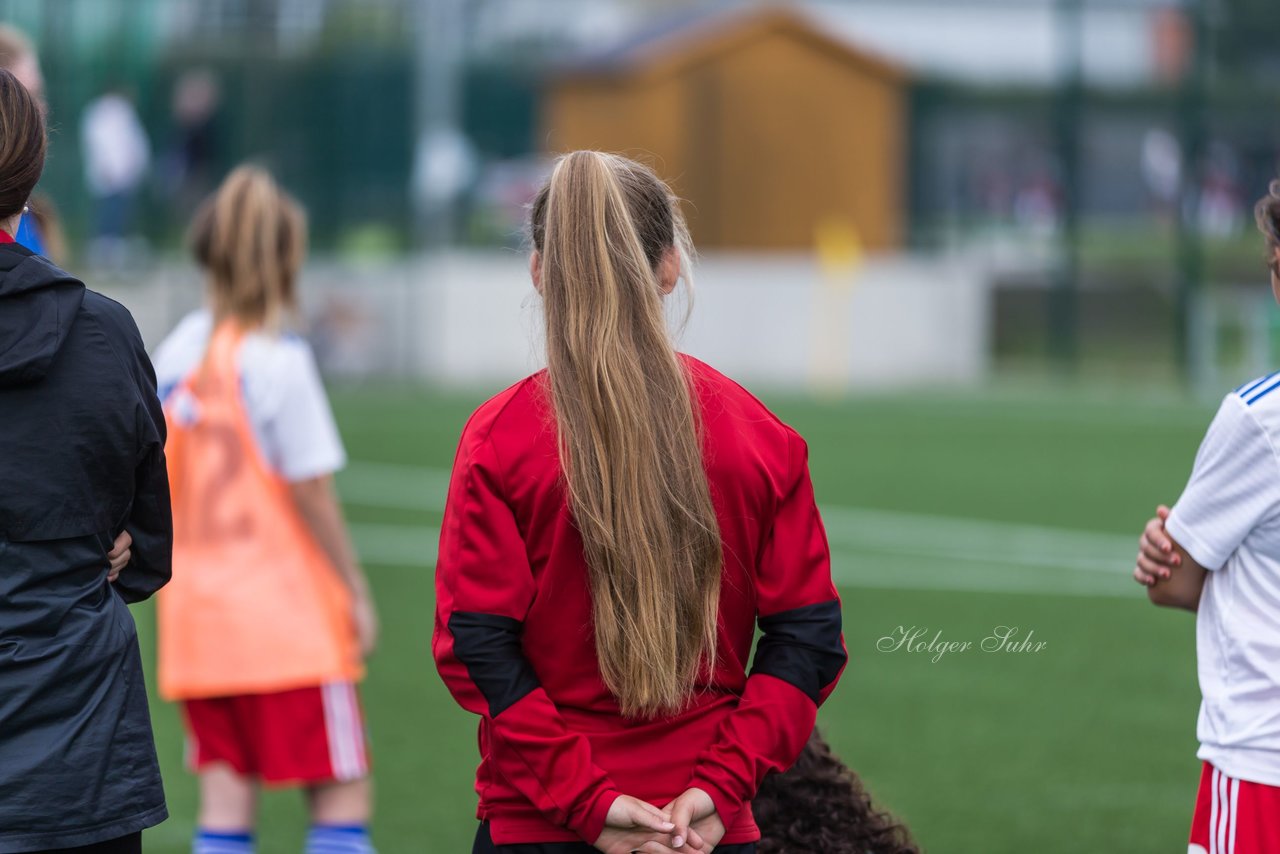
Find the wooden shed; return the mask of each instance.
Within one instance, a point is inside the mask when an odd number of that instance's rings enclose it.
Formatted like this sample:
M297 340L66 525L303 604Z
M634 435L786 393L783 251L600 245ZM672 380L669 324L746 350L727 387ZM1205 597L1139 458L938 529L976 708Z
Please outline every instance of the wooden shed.
M782 249L812 248L819 231L854 230L862 246L875 251L900 247L906 226L907 75L897 67L823 31L800 10L768 6L689 19L640 35L626 44L567 66L552 78L542 106L542 139L550 152L589 148L625 153L651 163L688 203L687 214L699 247Z

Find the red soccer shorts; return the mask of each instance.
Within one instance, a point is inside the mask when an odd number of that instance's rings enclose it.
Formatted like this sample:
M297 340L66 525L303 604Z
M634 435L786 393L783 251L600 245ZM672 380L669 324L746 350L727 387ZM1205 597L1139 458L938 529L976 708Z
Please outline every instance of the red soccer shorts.
M242 775L254 777L273 785L304 784L362 779L369 771L365 725L357 691L353 683L339 682L274 693L190 700L182 703L188 736L188 765L196 772L213 763L227 763Z
M1280 788L1231 778L1206 761L1203 768L1190 837L1189 854L1273 854L1280 851Z

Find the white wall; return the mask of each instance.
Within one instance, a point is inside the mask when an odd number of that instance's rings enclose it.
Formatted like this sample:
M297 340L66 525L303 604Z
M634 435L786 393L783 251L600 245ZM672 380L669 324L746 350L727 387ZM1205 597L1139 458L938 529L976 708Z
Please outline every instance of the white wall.
M684 343L687 350L730 373L748 380L790 385L798 383L857 388L907 384L972 383L984 378L990 358L989 289L976 273L940 261L903 258L872 259L854 273L827 274L809 257L725 255L705 259L698 272L694 313Z
M1050 85L1059 79L1066 60L1059 31L1063 24L1057 4L1043 0L1015 2L955 2L951 0L862 0L856 2L818 0L804 5L814 19L827 31L915 71L978 84ZM1103 86L1131 87L1151 82L1155 75L1155 46L1151 9L1155 2L1129 2L1119 5L1086 4L1082 11L1084 76L1092 83Z
M696 269L694 311L680 339L681 348L745 382L769 386L809 386L847 388L978 382L986 375L990 349L990 296L983 275L960 262L901 257L872 259L854 273L825 273L811 256L719 254L702 258ZM313 263L304 274L303 295L311 333L323 364L332 373L350 376L411 376L444 383L489 385L515 380L541 366L541 316L522 252L453 253L429 259L371 266ZM151 348L201 298L198 276L183 266L113 283L91 283L130 306ZM671 305L673 321L683 314L680 300Z

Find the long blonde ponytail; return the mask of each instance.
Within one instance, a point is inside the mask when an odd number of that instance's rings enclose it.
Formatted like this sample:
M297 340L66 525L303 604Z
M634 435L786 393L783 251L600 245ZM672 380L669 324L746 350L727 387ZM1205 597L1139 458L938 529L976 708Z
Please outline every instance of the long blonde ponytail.
M604 680L627 717L653 716L679 711L691 697L700 668L715 660L722 543L702 458L699 418L686 370L668 335L657 271L670 251L679 253L686 276L689 250L687 230L673 194L651 170L626 158L580 150L562 158L534 204L531 230L540 254L550 387L570 501L589 567L596 649Z

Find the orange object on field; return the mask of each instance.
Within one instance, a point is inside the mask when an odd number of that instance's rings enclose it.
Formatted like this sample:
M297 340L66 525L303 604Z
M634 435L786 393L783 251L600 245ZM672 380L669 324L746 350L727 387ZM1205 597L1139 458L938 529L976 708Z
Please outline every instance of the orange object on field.
M363 666L351 616L351 594L300 517L286 481L268 467L258 448L242 397L236 356L244 333L233 320L215 327L204 362L173 392L165 406L169 435L166 449L172 496L174 526L173 579L158 595L159 692L172 700L280 691L338 680L355 681L363 677Z

